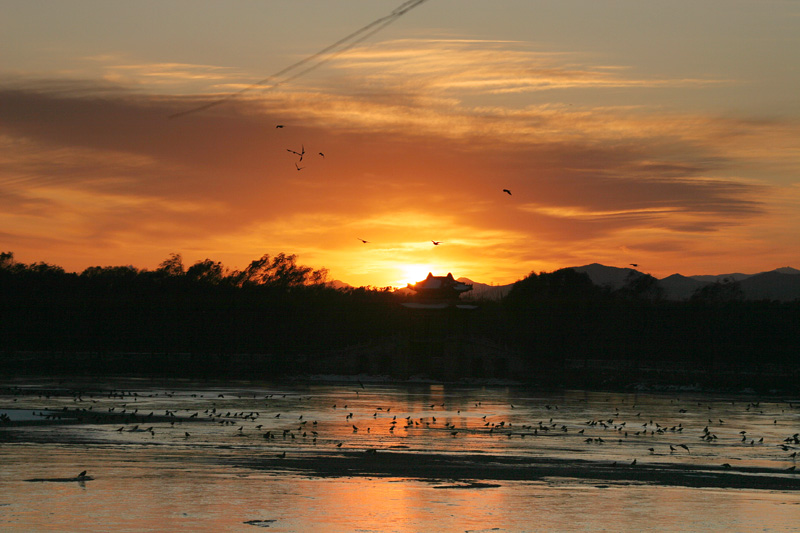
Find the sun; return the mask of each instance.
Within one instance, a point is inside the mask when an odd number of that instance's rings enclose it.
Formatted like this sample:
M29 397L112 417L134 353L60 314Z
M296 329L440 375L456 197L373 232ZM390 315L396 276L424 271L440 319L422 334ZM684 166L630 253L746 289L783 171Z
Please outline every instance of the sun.
M426 278L429 273L433 272L436 268L429 264L410 264L400 267L402 274L402 279L399 281L397 286L401 287L405 287L407 283L413 284Z

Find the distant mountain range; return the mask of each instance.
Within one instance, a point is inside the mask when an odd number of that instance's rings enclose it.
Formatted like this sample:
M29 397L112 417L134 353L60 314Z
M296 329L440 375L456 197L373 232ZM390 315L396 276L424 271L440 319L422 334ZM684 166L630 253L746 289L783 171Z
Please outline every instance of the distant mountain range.
M506 296L513 286L513 283L504 285L489 285L473 281L466 277L456 278L460 282L473 285L473 290L462 294L462 299L487 300L499 300Z
M729 274L684 276L676 273L657 281L664 291L665 298L671 300L688 300L696 290L706 285L727 280L738 282L745 298L749 300L769 300L790 301L800 298L800 271L791 267L783 267L771 271L754 274L733 273ZM572 268L579 272L585 272L595 284L615 290L624 286L631 275L645 275L639 271L629 268L610 267L595 263L594 264Z
M658 280L658 284L664 289L664 297L669 300L688 300L697 289L706 285L724 281L737 281L746 300L766 300L789 301L800 299L800 270L787 266L770 271L753 274L736 273L715 275L701 275L685 276L677 273ZM646 275L636 269L605 266L597 263L571 268L576 271L586 273L595 285L613 290L619 289L626 285L631 276L641 276ZM480 300L500 300L511 290L513 283L502 285L491 285L477 282L465 277L459 277L457 281L473 285L473 290L464 294L463 299ZM347 288L348 284L336 280L328 284L335 288ZM406 288L402 288L395 292L403 294L414 292Z

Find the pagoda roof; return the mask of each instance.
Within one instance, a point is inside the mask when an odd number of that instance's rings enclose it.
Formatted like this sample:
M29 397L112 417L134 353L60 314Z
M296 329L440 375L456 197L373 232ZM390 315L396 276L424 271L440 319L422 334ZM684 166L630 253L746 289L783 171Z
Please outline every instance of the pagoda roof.
M448 273L447 276L434 276L430 272L425 280L413 284L408 284L408 288L417 292L424 291L439 291L443 290L460 292L464 292L472 290L472 285L463 283L458 281L453 278L452 273Z

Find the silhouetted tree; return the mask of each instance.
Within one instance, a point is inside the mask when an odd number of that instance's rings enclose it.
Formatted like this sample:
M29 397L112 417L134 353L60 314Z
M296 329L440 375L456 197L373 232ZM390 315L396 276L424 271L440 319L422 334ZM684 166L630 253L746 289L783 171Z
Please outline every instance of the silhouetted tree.
M692 295L690 300L710 303L714 302L718 303L740 301L744 300L744 293L739 282L731 278L724 278L713 283L708 284L698 288Z
M9 270L15 264L13 253L11 252L0 252L0 269L5 270Z
M586 354L586 345L592 341L597 324L598 310L605 300L605 293L594 284L586 273L580 273L572 269L563 269L550 273L532 274L516 283L503 301L508 323L511 330L510 335L521 347L528 356L532 366L541 369L550 368L551 373L558 368L563 369L567 358Z
M652 300L650 301L662 300L664 296L664 290L660 285L656 278L648 274L642 274L632 270L628 275L625 281L625 285L616 291L614 295L627 299Z
M242 271L232 273L231 278L234 284L241 287L249 285L264 285L277 286L286 288L307 285L319 284L324 283L328 272L324 269L318 270L296 264L296 255L286 255L281 253L271 259L267 253L259 259L253 261Z
M182 276L185 272L181 254L172 253L169 258L160 263L156 272L164 274L168 276Z
M135 267L129 266L114 266L104 267L94 266L85 269L80 276L89 279L100 279L110 281L117 281L117 283L130 283L138 276L139 272Z
M30 265L27 268L28 273L33 275L42 277L46 276L55 277L65 274L65 270L61 267L42 262L38 262Z
M188 280L213 285L219 285L225 278L225 267L219 262L211 261L210 258L197 262L187 269L185 275Z
M598 297L602 292L591 280L587 274L578 272L568 267L551 273L541 273L537 275L533 272L528 276L514 284L505 299L506 303L510 305L522 304L537 301L568 300L586 300Z

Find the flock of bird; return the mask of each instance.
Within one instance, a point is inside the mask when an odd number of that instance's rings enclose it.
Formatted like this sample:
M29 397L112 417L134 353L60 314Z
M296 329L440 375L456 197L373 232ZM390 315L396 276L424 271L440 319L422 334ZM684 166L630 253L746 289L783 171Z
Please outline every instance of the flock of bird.
M301 144L301 150L299 151L290 148L286 148L286 151L298 157L294 164L296 170L300 171L307 167L303 166L300 166L304 159L306 152L304 144ZM371 241L358 237L355 238L365 244L370 244ZM442 241L430 240L434 246L442 245ZM505 188L501 191L511 196L512 194L510 190ZM275 128L280 129L285 128L285 124L277 124ZM322 152L318 152L318 155L324 159L326 155Z
M298 156L299 158L295 163L295 168L299 171L306 167L298 166L303 160L306 153L304 145L301 145L301 151L299 152L295 150L289 149L287 151ZM323 152L318 152L318 155L324 159L325 156ZM283 126L278 126L281 127Z
M32 413L43 421L59 424L62 436L69 433L63 426L73 427L72 438L102 442L208 444L230 445L232 440L284 460L288 454L353 449L374 453L382 449L403 448L446 451L467 447L501 454L512 453L580 454L621 464L638 465L645 459L661 461L716 461L717 466L728 469L754 461L782 465L785 471L794 472L800 443L800 404L789 402L762 403L749 402L735 413L740 424L748 418L761 421L757 426L736 428L714 415L712 405L677 403L673 414L661 421L647 417L638 406L607 406L607 412L601 416L596 405L579 404L567 407L554 405L502 404L482 399L450 405L438 402L403 404L362 387L326 397L293 393L243 394L220 393L212 395L165 392L142 394L132 391L59 394L19 394L27 407L38 406ZM0 411L8 404L7 395L0 395ZM13 430L14 423L3 422L0 430ZM581 420L578 416L591 413L595 416ZM765 417L771 417L771 423L764 425ZM731 415L734 404L724 412Z

